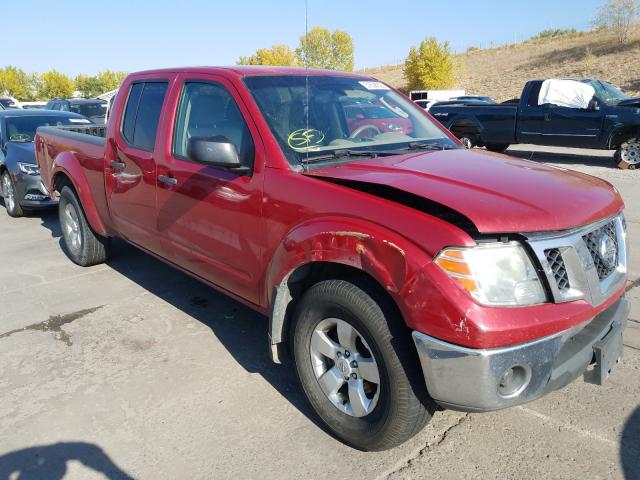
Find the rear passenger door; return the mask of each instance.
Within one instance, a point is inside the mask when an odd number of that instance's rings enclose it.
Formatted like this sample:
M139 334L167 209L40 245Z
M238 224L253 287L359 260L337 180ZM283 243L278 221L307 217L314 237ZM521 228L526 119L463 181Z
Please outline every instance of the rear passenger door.
M159 252L161 248L157 234L156 217L156 160L154 154L158 127L168 86L168 81L159 79L149 79L134 82L125 87L128 91L126 102L120 113L119 128L110 139L105 160L107 191L111 216L120 234L128 240L152 252Z
M259 281L262 270L263 225L261 216L264 152L259 134L238 92L228 80L208 75L180 76L172 95L173 128L169 128L163 158L158 160L158 229L165 245L165 255L178 265L222 288L255 303L259 302ZM235 146L242 164L249 168L249 172L235 172L219 167L196 163L187 157L187 143L191 137L225 137Z

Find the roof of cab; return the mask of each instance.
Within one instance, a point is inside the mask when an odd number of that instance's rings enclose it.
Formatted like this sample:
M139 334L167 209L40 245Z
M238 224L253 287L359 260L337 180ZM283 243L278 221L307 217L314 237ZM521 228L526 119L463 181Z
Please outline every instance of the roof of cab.
M0 118L9 117L37 116L53 116L71 118L85 118L84 116L76 113L71 112L59 111L55 110L35 109L9 109L0 111Z
M201 73L217 74L224 73L231 73L240 76L265 75L294 75L335 76L365 78L372 78L358 73L318 69L309 69L302 67L295 67L253 66L235 65L237 66L211 66L189 67L182 67L150 70L135 72L131 76L155 74Z

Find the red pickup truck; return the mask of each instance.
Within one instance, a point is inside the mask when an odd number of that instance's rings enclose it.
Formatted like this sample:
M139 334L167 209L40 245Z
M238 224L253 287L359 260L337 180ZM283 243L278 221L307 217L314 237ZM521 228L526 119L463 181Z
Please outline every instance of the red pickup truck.
M289 351L304 393L319 416L339 439L361 450L381 450L400 444L424 427L438 405L464 411L489 411L529 402L582 376L594 383L602 383L620 358L628 308L624 294L627 272L626 228L621 197L608 183L590 176L488 152L467 150L426 112L389 86L362 75L289 68L208 67L149 71L130 75L119 90L105 133L48 127L37 129L36 153L44 184L59 202L59 214L67 255L79 265L93 265L108 259L111 237L120 237L270 317L271 356L277 361ZM351 124L346 114L353 105L372 105L411 128L382 131L377 125Z

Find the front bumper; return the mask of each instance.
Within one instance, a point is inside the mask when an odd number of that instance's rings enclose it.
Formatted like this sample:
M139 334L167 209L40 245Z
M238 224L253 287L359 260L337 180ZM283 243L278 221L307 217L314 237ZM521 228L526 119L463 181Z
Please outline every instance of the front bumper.
M444 407L464 411L492 411L532 401L552 391L563 387L584 373L586 382L601 383L622 353L622 333L626 325L629 309L627 298L621 297L618 301L588 322L560 333L530 342L504 348L486 349L472 349L444 342L419 332L413 331L413 337L419 356L428 390L432 398ZM586 371L597 357L598 362L592 370ZM503 377L513 367L512 375Z
M58 202L52 199L46 188L43 184L40 175L30 175L19 173L15 176L14 181L16 192L16 199L21 206L32 209L52 207L56 206Z

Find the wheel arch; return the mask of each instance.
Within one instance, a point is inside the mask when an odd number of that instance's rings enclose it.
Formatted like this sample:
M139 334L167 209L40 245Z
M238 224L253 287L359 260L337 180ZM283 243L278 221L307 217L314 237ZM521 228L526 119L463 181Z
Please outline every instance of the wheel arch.
M290 230L273 253L265 278L263 295L270 314L269 334L273 359L278 360L278 346L287 340L286 331L292 307L308 287L324 279L356 279L384 294L383 298L392 300L394 306L400 313L406 325L414 328L418 323L417 307L420 301L415 298L422 294L422 289L417 289L416 284L424 281L424 265L432 261L432 256L423 248L388 228L360 219L348 219L332 217L323 217L300 225Z
M393 297L371 273L348 264L334 261L312 261L298 266L286 275L282 282L273 288L269 322L269 337L271 349L271 357L274 362L281 363L287 346L290 331L292 324L292 315L297 302L311 286L325 280L343 280L351 282L362 288L366 291L375 295L377 299L383 299L384 307L393 309L398 315L403 316L400 307Z
M64 186L68 186L73 189L86 216L88 223L95 232L103 236L107 236L108 232L100 216L94 201L82 169L75 158L72 154L66 155L64 151L56 159L56 163L53 174L51 178L52 195L54 191L59 194Z
M607 145L610 150L617 150L620 146L623 143L630 138L636 137L640 137L640 126L628 126L622 125L615 128L610 135L608 140Z

